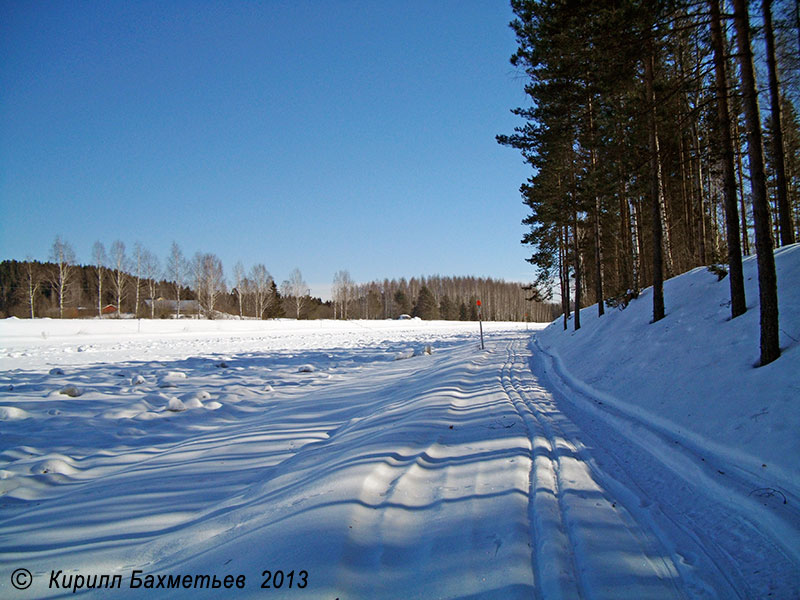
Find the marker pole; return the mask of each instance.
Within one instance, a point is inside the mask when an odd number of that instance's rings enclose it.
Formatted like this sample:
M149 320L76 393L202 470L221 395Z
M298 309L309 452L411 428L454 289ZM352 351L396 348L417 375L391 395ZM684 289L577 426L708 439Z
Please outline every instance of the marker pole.
M479 320L479 324L481 341L481 349L483 350L485 349L484 345L484 341L482 325L481 302L480 300L477 300L477 307Z

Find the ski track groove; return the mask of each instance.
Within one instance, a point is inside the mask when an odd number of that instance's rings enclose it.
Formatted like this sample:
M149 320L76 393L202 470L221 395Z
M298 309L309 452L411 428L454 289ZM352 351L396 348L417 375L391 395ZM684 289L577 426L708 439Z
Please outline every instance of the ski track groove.
M578 587L571 576L576 570L572 557L560 550L569 546L568 534L564 526L564 512L559 493L557 473L551 457L553 453L552 440L544 434L541 426L528 405L512 384L513 349L509 344L506 360L501 369L500 380L503 390L522 421L528 434L530 457L528 518L531 537L531 561L537 597L551 599L581 597ZM540 485L549 488L540 490Z
M648 579L640 583L640 597L665 597L664 594L683 596L676 584L678 572L665 548L653 538L648 525L641 523L636 512L627 509L607 483L607 477L599 469L581 441L582 433L574 423L565 418L556 405L554 398L537 382L523 358L525 351L516 339L508 348L510 366L505 388L518 397L518 405L522 405L534 420L538 429L542 431L554 453L559 505L570 544L578 590L569 590L562 596L548 595L547 597L579 597L584 598L613 597L618 593L612 581L604 580L604 573L597 563L597 545L582 528L589 520L605 518L604 511L615 519L615 527L632 538L619 541L641 555L642 560L655 572L650 577L673 584L664 589L652 590ZM583 514L581 502L588 499L588 492L580 492L576 486L578 479L570 479L570 474L585 477L589 483L596 486L600 499L595 502L597 517Z
M741 510L735 511L710 495L711 492L665 462L668 458L655 455L658 448L651 448L603 419L597 419L580 403L587 400L595 411L608 411L609 407L594 407L594 403L564 383L556 393L544 366L534 368L535 355L526 363L523 357L532 354L519 347L509 354L518 357L512 385L539 422L547 423L562 436L567 429L576 446L577 455L592 477L643 530L651 532L667 567L674 575L674 580L691 598L723 598L796 597L799 577L792 561L775 541L767 537ZM646 424L635 422L613 411L615 417L628 424L654 433ZM550 397L547 404L531 398L541 390ZM544 373L546 388L539 382L539 371ZM678 448L667 448L672 452L683 452Z

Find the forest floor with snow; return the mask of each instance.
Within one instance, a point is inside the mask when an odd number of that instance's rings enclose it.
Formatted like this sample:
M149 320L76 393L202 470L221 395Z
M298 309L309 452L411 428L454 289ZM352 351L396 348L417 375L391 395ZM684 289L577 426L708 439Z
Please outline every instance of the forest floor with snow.
M800 598L800 245L777 252L783 357L768 367L756 368L758 315L754 258L745 262L749 313L733 321L726 317L727 283L701 268L666 282L667 319L650 325L648 291L626 308L596 318L596 306L584 309L578 333L553 325L485 323L486 349L480 350L476 323L405 321L0 321L0 598L73 596L130 597L421 598ZM86 589L117 581L116 589Z

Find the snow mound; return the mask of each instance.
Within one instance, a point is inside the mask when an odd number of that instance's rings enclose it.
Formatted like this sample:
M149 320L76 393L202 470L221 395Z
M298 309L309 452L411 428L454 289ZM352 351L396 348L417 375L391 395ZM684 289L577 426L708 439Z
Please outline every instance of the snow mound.
M316 367L310 364L304 364L306 365L301 365L298 369L299 374L300 373L312 373L316 371Z
M30 418L30 414L26 411L22 409L12 406L0 406L0 421L9 421L22 420Z
M70 476L76 474L77 470L65 460L61 458L52 458L36 463L31 469L31 474L58 474Z
M173 412L181 412L187 410L187 405L177 397L172 397L169 401L167 405L166 410Z
M402 360L411 358L415 356L416 354L413 348L406 348L395 353L394 354L394 360Z

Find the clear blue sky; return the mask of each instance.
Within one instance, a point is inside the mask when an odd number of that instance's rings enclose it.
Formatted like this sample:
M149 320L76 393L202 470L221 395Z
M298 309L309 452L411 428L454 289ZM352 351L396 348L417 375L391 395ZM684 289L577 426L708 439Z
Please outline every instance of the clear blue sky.
M199 251L218 254L229 276L236 261L265 264L279 284L297 265L314 292L324 296L335 272L347 268L355 281L430 274L491 276L516 281L528 280L527 250L519 243L525 211L517 190L529 173L518 152L495 143L496 133L509 133L518 122L509 109L525 104L524 81L507 60L515 49L510 7L504 0L442 1L421 0L212 2L44 2L0 0L0 259L46 258L57 233L73 244L79 263L90 263L93 242L123 240L130 249L137 240L164 260L174 239L188 257Z

